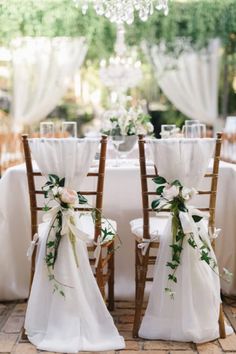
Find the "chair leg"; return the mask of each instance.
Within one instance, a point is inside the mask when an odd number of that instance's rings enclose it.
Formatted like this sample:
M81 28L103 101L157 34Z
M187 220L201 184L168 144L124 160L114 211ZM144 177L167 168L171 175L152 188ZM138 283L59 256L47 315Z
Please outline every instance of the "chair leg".
M136 249L136 252L139 253L142 258L142 261L140 265L138 265L138 278L137 291L137 295L135 303L135 312L133 328L133 337L136 338L138 337L138 333L140 325L142 313L144 296L145 285L147 274L148 264L149 252L149 248L147 251L145 256L142 256L140 249Z
M139 242L135 241L135 302L136 304L138 293L138 288L139 276L139 272L138 270L140 266L140 263L138 253L138 243Z
M223 307L221 303L220 305L219 320L219 330L220 338L226 338L225 323L224 318Z
M110 275L108 281L108 308L110 311L114 311L114 277L115 263L114 244L113 242L112 245L108 247L108 252L111 252L111 257L108 262L108 271Z

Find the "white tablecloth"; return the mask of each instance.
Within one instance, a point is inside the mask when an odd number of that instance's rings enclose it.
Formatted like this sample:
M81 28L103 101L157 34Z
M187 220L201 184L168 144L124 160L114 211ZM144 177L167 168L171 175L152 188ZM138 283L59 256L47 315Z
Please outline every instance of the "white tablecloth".
M8 169L0 182L0 280L0 300L7 300L27 298L28 294L30 265L26 255L30 240L30 216L26 174L24 164ZM141 191L138 161L126 160L118 167L113 167L108 164L105 181L104 200L104 215L117 221L119 234L122 241L122 247L116 252L115 277L115 298L129 299L134 297L134 240L130 230L129 221L142 215L141 206ZM217 200L216 223L222 230L222 234L217 241L217 247L216 251L221 269L225 267L234 273L234 278L231 284L221 281L224 293L236 295L236 214L236 164L220 163L219 191Z

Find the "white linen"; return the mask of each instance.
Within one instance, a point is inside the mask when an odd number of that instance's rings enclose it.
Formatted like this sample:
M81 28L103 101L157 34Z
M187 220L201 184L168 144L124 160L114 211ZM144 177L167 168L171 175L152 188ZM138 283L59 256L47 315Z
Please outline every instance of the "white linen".
M47 116L55 107L65 93L72 77L79 68L83 62L87 49L84 38L58 37L54 38L38 37L34 38L30 37L16 38L12 43L13 84L13 93L12 112L14 131L20 131L24 125L29 125L38 122Z
M45 262L45 251L47 239L52 220L39 225L39 236L36 268L26 313L25 328L29 339L38 349L59 352L76 353L81 350L88 351L121 349L125 347L123 338L119 335L102 297L92 272L88 257L86 242L83 237L77 236L75 248L79 264L78 268L75 261L72 247L68 235L64 235L61 240L58 255L54 269L55 278L63 284L68 285L62 288L65 298L58 292L53 293L53 287L48 278L48 271ZM66 178L66 187L71 188L80 188L84 178L87 174L100 140L60 139L30 139L30 146L33 156L44 175L55 174ZM83 230L78 230L78 236Z
M188 245L187 236L183 240L183 249L181 255L181 263L176 271L177 283L168 281L168 274L173 273L166 265L172 258L172 251L170 247L173 241L171 222L173 217L170 214L168 223L164 231L160 236L160 246L154 272L154 279L147 308L139 330L139 336L145 338L184 341L192 341L198 343L214 340L219 337L219 327L218 323L220 304L220 282L219 275L211 269L207 263L200 260L200 252ZM165 177L169 183L177 179L183 186L197 189L205 173L214 149L215 139L162 139L150 141L154 159L159 175ZM190 230L193 234L199 249L202 245L200 238L207 243L211 251L211 257L215 259L214 253L210 245L208 229L202 219L196 226L192 218L189 218ZM174 300L164 289L169 287L174 293ZM228 334L233 332L231 328L227 329Z
M218 116L218 83L220 64L220 42L217 38L210 42L208 48L199 52L193 50L187 47L177 58L169 55L165 52L165 47L161 46L153 46L148 54L151 58L155 72L158 84L166 96L176 107L180 111L190 118L200 120L205 123L210 124L214 123Z
M26 299L28 295L30 272L30 264L27 259L26 254L30 240L30 220L28 191L25 167L24 165L18 165L7 170L0 180L0 262L1 266L0 279L0 300ZM109 161L106 170L104 190L104 216L117 221L117 229L123 245L115 252L115 298L125 300L134 298L135 284L135 277L134 266L135 262L134 251L134 242L130 228L129 221L142 216L141 186L138 160L120 161L120 167L114 167L114 161ZM220 270L224 267L233 272L233 283L221 282L223 293L236 296L236 244L235 240L236 228L235 212L236 208L236 165L220 162L219 182L216 211L216 226L221 228L222 232L216 241L216 252ZM82 190L89 189L97 180L91 177L84 180ZM204 179L201 190L207 189L207 184L208 179ZM154 173L152 167L147 166L148 173ZM42 177L37 187L40 188L44 182Z

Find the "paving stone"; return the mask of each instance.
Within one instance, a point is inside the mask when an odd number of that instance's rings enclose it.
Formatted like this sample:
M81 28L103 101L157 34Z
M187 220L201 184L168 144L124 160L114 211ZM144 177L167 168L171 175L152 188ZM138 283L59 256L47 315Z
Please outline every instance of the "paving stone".
M190 343L183 342L165 341L157 341L153 340L155 341L145 341L144 344L144 349L147 350L157 349L160 350L187 350L191 349L192 351L192 344Z
M132 308L130 309L134 308L134 303L130 302L129 302L121 301L123 302L118 302L117 301L116 306L117 310L119 308L125 309L128 308Z
M24 322L24 317L16 316L10 316L5 324L2 329L2 332L7 333L19 333L21 330L23 326Z
M133 315L132 315L122 315L124 316L119 316L119 323L132 323L133 325L134 317Z
M10 334L0 333L0 353L11 353L12 350L17 340L18 336L17 334Z
M228 336L224 339L219 339L219 342L221 346L224 351L235 351L236 349L236 335L234 332L233 334Z
M169 352L168 351L158 350L154 350L148 351L150 350L144 351L140 350L136 351L132 350L123 350L119 352L122 353L124 352L124 354L169 354Z
M77 354L115 354L115 351L100 351L96 352L92 351L94 352L88 351L81 351ZM44 352L42 352L42 354L46 353Z
M3 304L0 304L0 315L1 315L7 310L7 306Z
M133 328L133 324L131 323L120 323L122 324L117 324L117 327L119 331L132 331Z
M131 341L127 340L129 341L125 341L126 348L124 349L129 350L137 350L141 349L141 343L137 341Z
M29 343L21 343L17 345L14 349L12 353L13 354L36 354L38 353L36 347Z
M26 309L27 305L27 303L20 303L16 305L12 313L12 316L24 316L25 314Z
M199 354L220 354L222 353L222 349L220 347L218 342L216 341L212 342L200 344L197 344L197 349Z
M170 351L169 354L197 354L197 351L191 350L179 350L175 351ZM145 353L147 352L143 352L143 354Z
M127 340L134 340L132 333L132 331L128 331L122 332L124 331L119 331L120 335L124 337L126 341ZM138 340L140 339L135 339Z

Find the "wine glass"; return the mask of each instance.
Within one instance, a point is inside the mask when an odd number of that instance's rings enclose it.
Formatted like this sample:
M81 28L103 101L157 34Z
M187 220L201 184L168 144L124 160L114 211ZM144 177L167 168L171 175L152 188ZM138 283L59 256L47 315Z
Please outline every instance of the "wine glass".
M41 137L48 138L53 138L54 136L54 123L52 122L41 122L40 125L40 137L43 138Z
M119 149L120 145L124 143L124 137L120 135L120 136L118 135L116 136L112 136L112 141L116 151L116 165L114 166L118 167L119 165L118 161L119 159Z
M77 123L75 122L67 121L62 123L62 133L63 137L68 138L76 138L77 136Z

